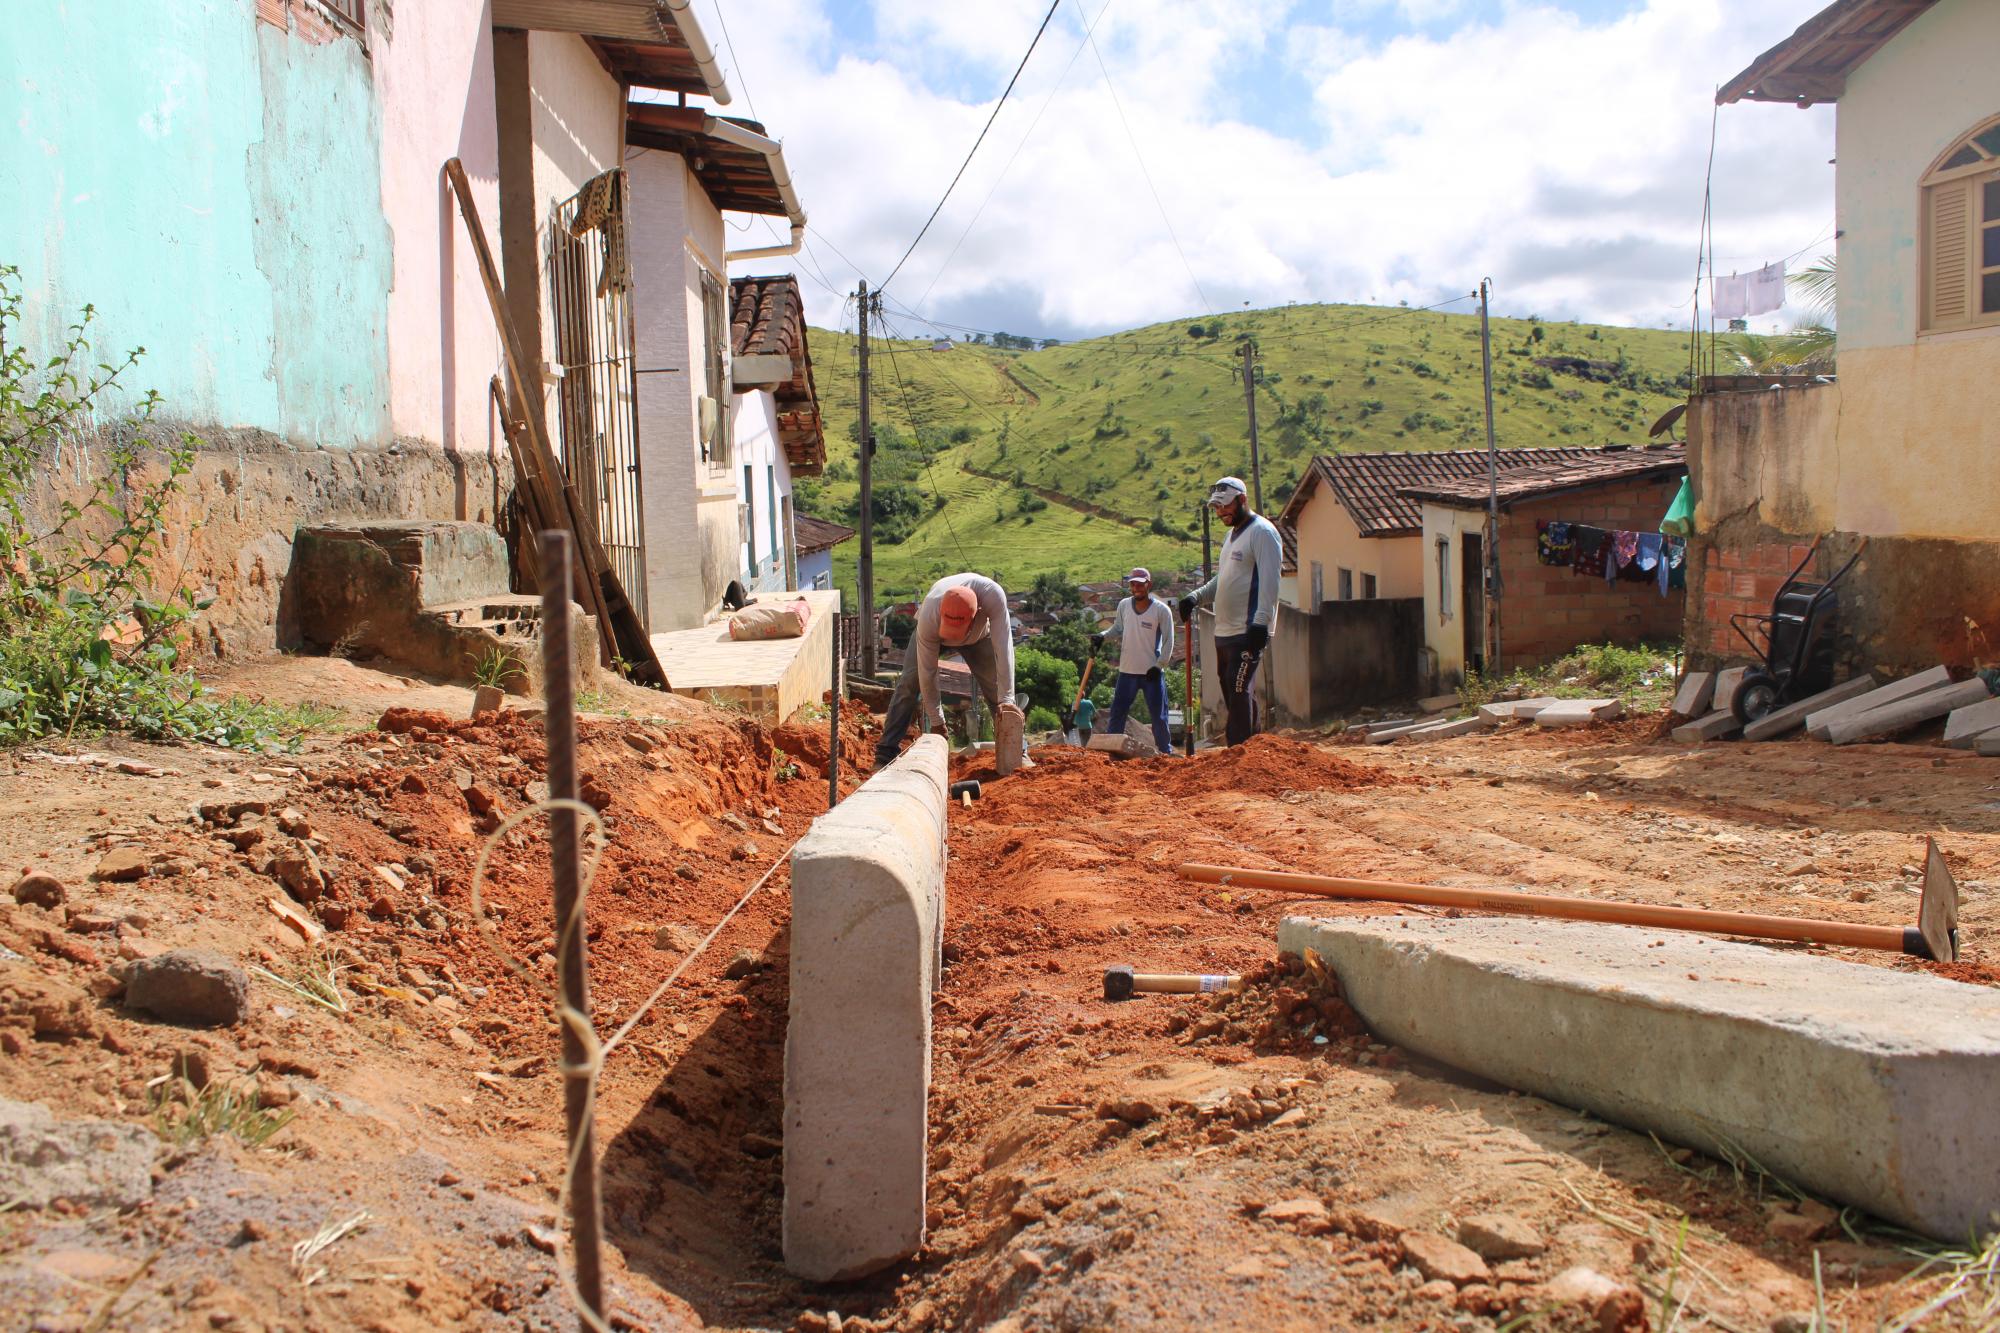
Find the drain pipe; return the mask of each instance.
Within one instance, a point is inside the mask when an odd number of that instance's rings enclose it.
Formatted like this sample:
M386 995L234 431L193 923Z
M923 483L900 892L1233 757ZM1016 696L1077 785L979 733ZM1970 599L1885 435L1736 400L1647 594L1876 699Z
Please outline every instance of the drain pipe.
M714 54L692 9L691 0L659 0L671 14L674 23L691 52L710 97L717 105L730 105L732 97Z
M806 226L806 214L796 194L779 142L730 121L712 116L705 116L701 134L762 154L768 161L776 187L790 222L790 239L786 244L725 252L725 262L790 256L798 253L803 245Z

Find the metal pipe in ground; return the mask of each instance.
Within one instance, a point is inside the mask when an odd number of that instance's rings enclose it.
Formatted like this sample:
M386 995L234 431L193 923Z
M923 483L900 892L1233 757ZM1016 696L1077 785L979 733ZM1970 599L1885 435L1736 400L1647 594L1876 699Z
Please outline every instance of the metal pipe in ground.
M578 799L574 684L571 657L571 537L566 531L541 532L541 606L548 788L552 802L574 802ZM578 1291L587 1311L582 1328L603 1327L602 1221L591 1097L593 1074L582 1034L567 1021L560 1024L567 1139L575 1170L570 1186L570 1209ZM578 814L573 805L557 805L549 811L557 952L564 1008L588 1021L587 944L580 893Z
M1299 895L1460 908L1478 911L1568 919L1912 953L1921 935L1898 927L1595 900L1502 890L1450 888L1188 863L1178 867L1181 878L1236 887L1270 889Z
M839 802L838 779L840 748L839 732L842 655L840 614L836 611L832 618L829 706L828 809L832 810Z

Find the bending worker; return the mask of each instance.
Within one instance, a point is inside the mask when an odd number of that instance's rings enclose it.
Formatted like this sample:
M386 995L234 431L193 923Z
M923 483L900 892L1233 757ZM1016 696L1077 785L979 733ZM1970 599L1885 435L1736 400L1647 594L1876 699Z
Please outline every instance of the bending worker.
M1258 730L1252 685L1275 618L1282 562L1280 538L1273 523L1250 509L1243 481L1228 475L1213 485L1206 503L1227 529L1214 577L1179 600L1182 621L1190 620L1196 606L1214 606L1214 634L1219 681L1227 706L1226 741L1231 746L1240 744Z
M1003 706L1017 709L1013 647L1005 591L996 581L975 573L960 573L937 580L920 605L902 672L891 695L882 735L876 747L875 762L878 769L896 759L920 700L925 729L944 730L944 716L937 672L942 653L955 652L965 663L997 723Z
M1120 601L1110 630L1093 636L1093 646L1100 646L1107 637L1120 640L1118 671L1107 729L1108 735L1124 735L1127 715L1135 696L1143 693L1152 718L1151 727L1156 746L1161 755L1173 752L1167 722L1167 696L1162 667L1171 662L1175 641L1172 615L1166 605L1152 598L1150 571L1136 567L1125 577L1131 595Z

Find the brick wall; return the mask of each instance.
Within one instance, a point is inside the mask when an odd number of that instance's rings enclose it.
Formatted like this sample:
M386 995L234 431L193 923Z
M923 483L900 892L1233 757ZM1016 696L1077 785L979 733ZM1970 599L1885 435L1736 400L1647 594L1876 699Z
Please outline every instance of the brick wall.
M1689 553L1699 574L1691 570L1690 591L1698 600L1697 614L1689 616L1687 650L1692 654L1712 654L1719 659L1743 660L1749 650L1729 625L1732 614L1768 614L1779 587L1810 552L1810 545L1774 540L1733 545L1703 543ZM1808 568L1804 577L1817 577L1825 572Z
M1547 662L1585 643L1674 642L1681 637L1687 595L1679 588L1662 597L1653 583L1611 582L1540 564L1537 552L1537 523L1544 521L1566 521L1613 529L1655 531L1680 486L1678 479L1628 482L1517 504L1501 514L1500 565L1504 588L1501 631L1502 669Z

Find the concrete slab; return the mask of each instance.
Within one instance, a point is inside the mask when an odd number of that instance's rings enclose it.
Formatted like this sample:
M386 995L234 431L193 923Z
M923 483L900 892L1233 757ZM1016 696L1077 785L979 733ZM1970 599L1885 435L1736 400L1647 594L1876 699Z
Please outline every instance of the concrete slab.
M1945 716L1955 709L1989 699L1992 693L1981 679L1973 679L1919 693L1854 716L1833 721L1828 728L1827 739L1837 745L1888 736Z
M1385 744L1429 725L1434 725L1429 721L1422 720L1402 723L1391 726L1370 728L1365 738L1367 743L1371 745Z
M1865 675L1856 677L1808 698L1775 710L1744 729L1744 739L1754 741L1770 739L1803 726L1810 715L1869 692L1876 688L1873 678Z
M1693 718L1708 712L1715 693L1716 677L1714 672L1691 672L1685 676L1681 682L1672 705L1673 713L1682 717Z
M1314 949L1340 977L1347 998L1378 1036L1482 1076L1720 1156L1748 1156L1782 1177L1939 1239L1961 1241L2000 1222L2000 991L1940 979L1686 934L1569 921L1291 918L1279 927L1280 950Z
M1718 711L1673 728L1669 738L1677 743L1691 744L1723 739L1734 735L1742 728L1730 711Z
M948 751L943 737L927 734L815 824L793 851L789 1018L785 1054L783 1251L788 1269L811 1282L863 1277L918 1251L924 1240L931 999L942 960Z
M1976 754L1982 756L2000 756L2000 733L1988 733L1977 738L1974 742L1973 749Z
M1725 669L1717 673L1709 704L1711 711L1722 712L1729 711L1733 706L1734 695L1744 676L1751 668L1747 666L1738 666Z
M1614 720L1622 716L1624 711L1622 702L1616 699L1586 699L1582 700L1560 700L1534 713L1534 725L1543 728L1555 728L1579 726L1598 721Z
M1455 710L1461 705L1461 698L1457 693L1422 698L1418 704L1419 711L1429 714Z
M1157 753L1150 741L1138 739L1128 734L1110 733L1094 733L1086 748L1129 757L1143 757Z
M1946 668L1938 666L1880 687L1870 692L1808 715L1806 725L1808 736L1824 741L1833 722L1842 718L1852 717L1888 703L1950 683L1950 675Z
M756 641L731 641L726 620L696 628L652 635L650 639L675 693L707 701L742 707L773 726L784 721L804 705L821 701L832 681L832 627L842 605L837 589L758 594L757 601L807 600L812 611L804 634L798 638Z
M1945 737L1946 744L1955 748L1970 749L1978 737L1990 732L2000 731L2000 697L1961 706L1948 715Z
M1472 716L1432 724L1409 734L1404 738L1412 742L1426 742L1453 737L1488 728L1495 724L1478 716Z

